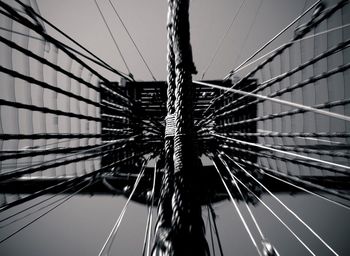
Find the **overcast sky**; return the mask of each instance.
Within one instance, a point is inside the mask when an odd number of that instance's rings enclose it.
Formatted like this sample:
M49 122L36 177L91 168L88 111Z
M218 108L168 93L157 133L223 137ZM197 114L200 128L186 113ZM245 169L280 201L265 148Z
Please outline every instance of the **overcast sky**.
M261 0L247 0L242 8L222 45L222 47L207 74L206 79L220 79L238 63L236 59L240 51L242 61L292 21L296 16L300 14L304 6L305 0L262 0L261 8L258 8ZM126 69L106 28L93 0L37 0L42 14L57 26L119 70L126 72ZM166 76L166 32L167 0L151 0L112 0L125 24L145 58L155 76L159 80L164 80ZM199 74L195 79L201 76L218 44L231 22L241 3L241 0L222 0L218 1L206 0L191 0L190 11L191 39L194 55L194 59ZM112 30L118 44L131 71L138 80L150 80L151 77L110 5L108 0L99 0L98 2ZM245 45L242 44L254 19L255 14L258 9L257 17ZM278 40L271 47L279 46L283 41L291 36L290 32L282 40ZM314 2L309 0L307 6Z

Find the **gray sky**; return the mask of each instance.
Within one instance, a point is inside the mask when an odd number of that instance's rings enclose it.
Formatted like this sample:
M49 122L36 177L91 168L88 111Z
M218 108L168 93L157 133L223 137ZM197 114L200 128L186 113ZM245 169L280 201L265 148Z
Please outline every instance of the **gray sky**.
M207 73L206 79L220 79L233 67L239 52L242 51L241 61L246 58L288 24L300 13L304 5L304 0L264 0L246 44L242 49L243 42L261 0L248 0L239 14L213 64ZM113 66L122 71L127 72L102 20L93 0L63 0L59 1L51 0L37 0L42 14L60 28ZM166 29L167 1L153 0L122 0L120 1L113 1L126 26L136 42L154 74L158 80L164 80L166 76ZM194 61L201 76L219 42L224 34L242 1L225 0L215 1L209 0L191 1L190 10L191 40L194 54ZM126 61L135 77L140 80L150 80L151 78L149 74L107 0L98 1L105 16L110 25L118 44L125 57ZM280 45L283 40L279 40L271 47ZM285 38L289 38L290 34Z

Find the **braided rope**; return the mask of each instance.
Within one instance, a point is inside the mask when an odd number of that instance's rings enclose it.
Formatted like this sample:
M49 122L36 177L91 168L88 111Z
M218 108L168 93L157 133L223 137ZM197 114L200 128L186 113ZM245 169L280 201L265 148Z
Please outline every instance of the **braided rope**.
M175 58L173 48L173 41L172 37L173 29L173 0L168 0L167 32L167 38L168 42L167 49L167 109L168 115L166 118L166 125L164 151L164 166L162 178L162 182L160 195L158 205L158 217L156 225L155 238L152 251L152 255L171 255L173 250L172 241L170 237L171 227L171 215L172 217L171 199L173 192L173 163L172 159L173 151L173 135L174 131L173 124L173 117L175 102ZM168 132L169 121L172 121L171 127L170 132Z
M196 72L192 57L192 51L190 43L189 22L188 16L189 0L168 0L168 22L167 26L168 46L167 66L168 74L167 81L168 85L167 94L168 98L167 103L167 109L165 142L164 151L165 163L158 209L158 218L156 228L155 242L153 248L152 255L209 255L209 248L205 239L205 233L203 221L201 217L201 207L198 198L196 198L192 170L199 166L198 161L193 163L195 149L193 145L193 130L192 107L193 96L192 79L191 75Z
M173 12L173 39L175 59L176 84L175 95L175 124L174 147L174 191L172 199L172 209L173 243L174 255L209 255L209 248L205 236L204 224L201 215L201 208L199 198L195 184L195 172L200 166L199 160L195 154L196 150L194 145L193 122L192 114L193 110L193 97L192 74L196 73L196 69L192 57L192 49L190 43L189 20L189 0L178 0L174 1Z

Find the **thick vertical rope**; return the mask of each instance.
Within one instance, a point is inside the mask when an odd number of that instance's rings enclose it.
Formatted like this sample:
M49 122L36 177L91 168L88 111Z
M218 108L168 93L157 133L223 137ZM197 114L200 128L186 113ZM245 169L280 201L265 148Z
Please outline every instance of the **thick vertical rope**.
M171 219L172 215L171 200L173 192L173 170L174 172L173 163L173 136L165 136L164 155L164 165L160 195L158 205L158 216L155 233L155 238L152 255L171 255L173 250L170 234L171 232ZM167 52L167 110L168 116L165 118L168 123L173 116L175 109L175 58L173 48L172 26L173 18L173 0L168 0L167 32L167 41L168 39Z
M201 206L198 193L198 189L196 189L196 173L200 166L200 162L195 152L192 115L193 107L192 103L193 97L192 74L196 73L196 69L193 61L190 40L189 15L189 0L175 0L173 7L173 38L175 61L176 84L175 95L175 113L174 155L174 191L172 199L172 223L173 255L209 255L209 249L205 237L204 225L201 214Z
M168 114L166 120L165 145L165 164L158 210L158 216L155 239L152 255L209 255L209 249L205 237L205 232L201 212L201 206L195 180L196 172L200 166L200 161L195 153L192 112L193 108L192 103L193 99L192 74L196 72L192 57L192 51L190 43L189 22L188 16L189 0L169 0L167 33L168 37L168 74L167 81L168 85L167 94L168 98L167 105Z

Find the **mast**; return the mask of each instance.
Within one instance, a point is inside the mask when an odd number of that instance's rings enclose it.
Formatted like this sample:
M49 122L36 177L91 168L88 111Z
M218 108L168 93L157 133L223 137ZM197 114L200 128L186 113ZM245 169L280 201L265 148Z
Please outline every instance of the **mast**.
M204 225L201 214L201 205L196 180L201 164L196 152L193 116L193 105L194 89L192 83L192 74L197 73L193 60L190 40L189 17L189 0L169 0L167 32L168 30L168 82L168 94L165 140L165 168L163 176L162 190L159 203L155 242L152 255L210 255L205 237Z

